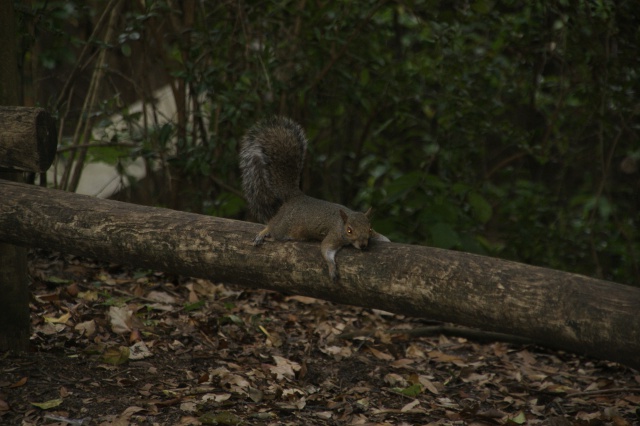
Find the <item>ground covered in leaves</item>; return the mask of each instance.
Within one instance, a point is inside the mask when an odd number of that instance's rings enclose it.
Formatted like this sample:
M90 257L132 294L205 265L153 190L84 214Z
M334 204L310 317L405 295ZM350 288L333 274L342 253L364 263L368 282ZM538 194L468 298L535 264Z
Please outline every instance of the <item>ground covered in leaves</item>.
M33 296L31 306L33 352L26 354L0 354L0 424L15 425L59 424L64 425L194 425L205 424L232 425L507 425L528 424L571 425L631 425L640 423L640 373L620 365L536 347L497 342L483 344L450 335L418 336L429 322L368 309L340 306L311 298L267 292L139 270L37 251L30 261Z

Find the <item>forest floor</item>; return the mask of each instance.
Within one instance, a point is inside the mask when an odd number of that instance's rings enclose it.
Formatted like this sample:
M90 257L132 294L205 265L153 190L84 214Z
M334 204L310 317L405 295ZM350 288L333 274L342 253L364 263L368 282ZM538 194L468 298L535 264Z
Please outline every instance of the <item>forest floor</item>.
M434 323L369 309L337 305L315 299L238 287L35 251L30 258L31 289L32 351L26 354L0 353L0 424L7 425L393 425L640 425L640 373L621 365L534 346L500 342L481 343L450 335L419 336L419 331Z

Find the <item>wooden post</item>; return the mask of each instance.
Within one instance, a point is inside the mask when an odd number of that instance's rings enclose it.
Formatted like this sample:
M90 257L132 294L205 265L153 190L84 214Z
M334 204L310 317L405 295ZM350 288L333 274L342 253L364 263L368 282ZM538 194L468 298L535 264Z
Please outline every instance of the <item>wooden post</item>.
M44 172L52 165L57 145L57 135L55 121L46 111L40 108L16 107L0 107L0 179L20 181L23 175L22 171ZM5 243L0 239L0 351L8 350L23 351L28 349L30 333L30 317L28 305L29 299L26 254L25 248ZM0 203L5 203L9 201L0 198Z
M0 351L11 350L24 351L28 349L30 333L30 313L28 305L29 297L27 275L26 248L4 243L0 240ZM0 172L0 179L9 177L15 180L17 173ZM0 203L7 201L1 200Z
M30 312L28 307L29 295L27 281L26 252L24 248L0 242L0 291L2 295L0 299L0 351L11 350L24 351L28 349L30 333Z

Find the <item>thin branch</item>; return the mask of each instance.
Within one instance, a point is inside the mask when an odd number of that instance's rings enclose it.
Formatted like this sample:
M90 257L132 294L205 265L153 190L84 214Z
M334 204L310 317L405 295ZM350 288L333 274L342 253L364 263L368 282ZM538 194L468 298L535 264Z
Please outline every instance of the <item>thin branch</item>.
M524 152L518 152L504 159L499 163L492 168L492 169L486 174L485 179L489 181L492 175L506 166L510 163L519 159L523 157L528 153Z
M85 119L79 122L74 140L78 141L78 135L81 127L83 127L82 132L82 141L88 141L91 130L91 125L93 120L89 119L88 113L95 105L101 84L104 78L106 62L107 50L106 48L100 51L97 64L91 80L87 102L85 102L85 108L83 108ZM73 173L69 182L65 189L75 191L78 185L86 156L87 152L87 148L81 148L79 151L79 157L73 166ZM107 45L111 44L111 40L114 36L116 21L120 16L120 12L123 2L122 0L114 0L110 2L115 4L112 9L104 40ZM68 176L67 170L70 170L71 163L65 171L65 175ZM62 182L67 185L67 180Z
M114 4L114 2L110 2L105 8L97 23L96 24L92 33L89 37L88 41L84 46L79 56L75 66L71 71L60 92L55 104L57 110L62 102L65 95L68 90L72 90L72 83L79 72L85 69L91 61L87 60L84 64L80 65L90 48L93 47L93 41L97 38L97 34L101 31L109 15ZM96 55L93 52L90 56Z
M375 14L388 0L381 0L372 8L366 16L351 33L338 53L334 54L325 66L314 79L308 89L315 88L326 75L334 65L346 52L355 36L361 33L365 24L368 23Z
M439 335L441 334L449 336L454 336L466 338L481 342L492 341L499 341L517 344L535 344L533 340L504 333L490 332L464 327L444 325L436 325L416 328L412 329L391 329L386 332L390 334L406 334L412 337L419 337ZM374 335L376 331L354 331L337 336L342 339L350 339L356 337L365 337Z
M137 144L124 142L116 143L104 142L106 143L92 143L78 144L66 147L58 148L56 152L59 153L85 148L111 147L133 148L138 146Z
M618 393L627 394L636 393L640 393L640 388L612 388L610 389L605 389L599 390L587 391L572 393L567 393L567 396L571 397L582 396L598 396L608 394L614 394Z

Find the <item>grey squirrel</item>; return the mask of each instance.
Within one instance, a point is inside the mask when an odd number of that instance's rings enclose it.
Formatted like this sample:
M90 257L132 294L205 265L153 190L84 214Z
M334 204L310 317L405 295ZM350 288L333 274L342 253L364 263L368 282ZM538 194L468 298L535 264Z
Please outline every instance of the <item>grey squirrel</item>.
M375 232L371 227L369 218L371 209L364 213L353 211L341 205L307 196L299 189L307 143L306 135L300 125L286 117L276 116L259 122L248 130L241 142L240 163L243 190L250 210L257 220L268 225L254 238L254 245L261 245L269 235L276 240L321 240L321 253L327 263L330 277L335 281L339 278L335 260L336 253L344 246L351 245L359 249L367 248L370 239L389 242L388 238Z

